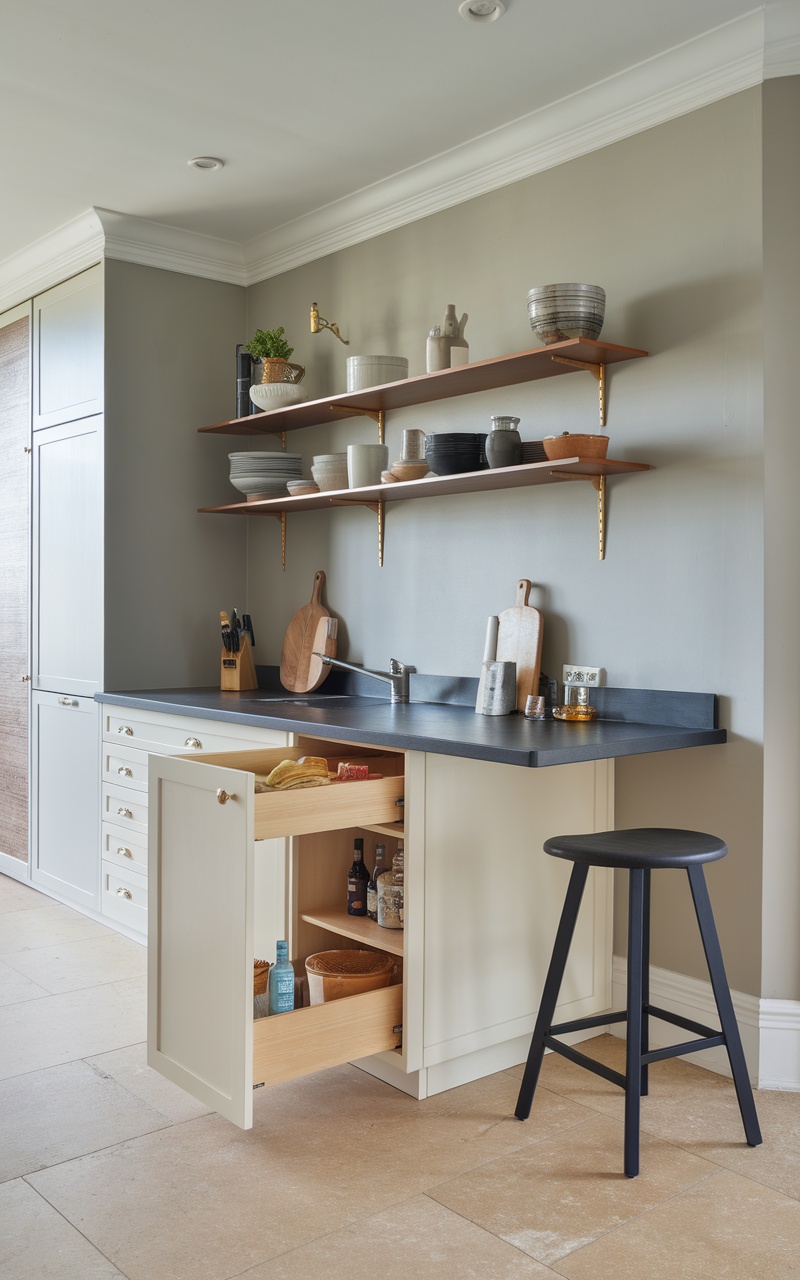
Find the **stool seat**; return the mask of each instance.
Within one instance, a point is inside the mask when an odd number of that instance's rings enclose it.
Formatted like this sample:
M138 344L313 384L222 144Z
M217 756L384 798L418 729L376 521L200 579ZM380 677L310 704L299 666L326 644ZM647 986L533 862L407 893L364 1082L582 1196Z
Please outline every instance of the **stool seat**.
M648 1071L651 1063L711 1048L726 1048L747 1143L757 1147L762 1138L702 865L723 858L728 852L725 842L707 833L669 828L641 828L552 837L543 844L547 854L574 862L547 974L515 1112L519 1120L528 1119L545 1050L550 1049L621 1087L625 1093L624 1172L630 1178L639 1173L640 1115L642 1097L648 1094ZM628 870L627 1002L625 1010L591 1015L555 1025L553 1019L583 894L591 866ZM721 1027L716 1029L651 1004L649 995L651 871L681 869L687 876ZM588 1057L557 1037L621 1022L626 1024L626 1065L624 1075ZM696 1038L660 1048L650 1048L649 1025L652 1017L679 1027Z
M708 863L723 858L728 852L727 844L715 836L697 831L665 828L637 828L607 831L599 833L557 836L547 840L543 847L545 852L556 857L593 866L621 868L673 869Z

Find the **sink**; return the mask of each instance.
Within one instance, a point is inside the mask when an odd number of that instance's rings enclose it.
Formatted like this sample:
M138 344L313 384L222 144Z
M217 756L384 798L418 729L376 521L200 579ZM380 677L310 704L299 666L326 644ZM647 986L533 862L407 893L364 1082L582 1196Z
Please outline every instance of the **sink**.
M242 696L238 699L239 703L272 703L291 704L297 706L322 705L336 701L348 701L352 700L353 695L319 695L280 693L263 693L250 696Z

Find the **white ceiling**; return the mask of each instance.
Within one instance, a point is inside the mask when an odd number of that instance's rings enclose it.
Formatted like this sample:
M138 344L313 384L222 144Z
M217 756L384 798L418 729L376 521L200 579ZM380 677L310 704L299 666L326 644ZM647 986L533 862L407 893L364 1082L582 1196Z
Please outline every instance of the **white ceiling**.
M559 111L596 94L630 82L662 89L658 77L668 50L690 74L705 32L726 43L727 66L740 65L751 44L735 44L746 23L764 25L763 8L747 0L589 0L506 0L507 12L497 23L467 24L458 16L458 0L243 0L234 6L215 0L134 0L5 0L0 41L0 264L93 206L244 246L291 240L287 228L322 225L331 206L392 188L391 183L434 185L461 159L460 181L503 154L504 141ZM186 165L194 155L219 156L226 164L219 172L199 172ZM800 0L783 0L769 9L798 16ZM468 186L450 191L450 204L471 194ZM493 185L516 176L498 169ZM744 84L762 78L750 66Z

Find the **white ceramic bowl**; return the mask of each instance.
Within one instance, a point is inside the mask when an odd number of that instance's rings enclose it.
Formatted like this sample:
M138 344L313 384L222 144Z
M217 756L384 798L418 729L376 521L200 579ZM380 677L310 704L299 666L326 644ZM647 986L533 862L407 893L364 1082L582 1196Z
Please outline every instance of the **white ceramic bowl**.
M402 380L408 377L409 363L407 358L395 356L359 355L348 357L346 362L347 374L347 391L352 393L387 383Z
M256 384L250 387L250 398L257 407L266 411L302 402L307 399L307 392L301 387L288 382Z

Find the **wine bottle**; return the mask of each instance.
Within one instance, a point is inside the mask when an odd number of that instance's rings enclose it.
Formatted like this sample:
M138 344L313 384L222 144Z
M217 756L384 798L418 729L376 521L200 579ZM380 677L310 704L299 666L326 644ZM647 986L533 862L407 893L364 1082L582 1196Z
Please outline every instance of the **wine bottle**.
M391 869L383 873L377 883L377 923L383 928L404 929L404 850L403 843L399 841L393 860Z
M353 863L348 874L347 891L347 910L349 915L356 916L365 916L367 912L367 888L370 876L363 860L363 839L357 837L354 841Z
M276 941L276 961L269 971L269 1015L284 1013L294 1009L294 986L295 978L293 966L288 957L288 942L284 940Z
M377 882L380 875L388 869L385 864L386 846L379 842L375 848L375 865L367 887L367 914L370 919L377 921Z

